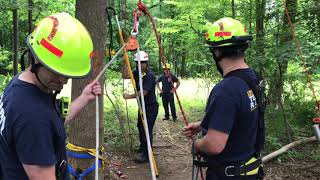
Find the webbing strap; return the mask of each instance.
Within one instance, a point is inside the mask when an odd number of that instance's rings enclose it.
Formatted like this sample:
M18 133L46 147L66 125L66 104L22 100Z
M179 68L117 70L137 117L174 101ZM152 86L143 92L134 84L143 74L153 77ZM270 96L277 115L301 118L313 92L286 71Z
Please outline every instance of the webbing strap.
M218 172L220 172L226 175L227 176L245 176L246 174L247 173L256 169L262 164L262 160L261 159L257 159L257 160L249 164L245 165L227 165L215 164L211 164L206 161L196 160L194 160L194 165L200 167L207 167L213 169Z
M87 175L91 172L96 168L96 163L92 163L94 164L92 165L86 170L82 173L80 174L76 172L70 164L68 164L68 169L69 171L73 176L78 178L78 180L82 180L83 177ZM76 153L69 151L67 151L67 156L74 158L83 159L88 159L96 157L89 154L80 153ZM102 161L103 160L99 159L99 163L98 167L101 167Z

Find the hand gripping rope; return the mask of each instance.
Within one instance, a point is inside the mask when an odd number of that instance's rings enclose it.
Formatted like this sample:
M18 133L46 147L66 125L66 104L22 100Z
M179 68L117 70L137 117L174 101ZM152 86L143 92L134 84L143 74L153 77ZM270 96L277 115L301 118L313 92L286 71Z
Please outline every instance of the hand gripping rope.
M134 16L135 14L138 18L139 17L143 14L146 14L149 18L152 24L155 34L157 41L162 62L165 67L167 75L168 76L169 76L171 82L171 86L174 87L174 85L171 77L170 72L166 64L167 61L166 61L162 48L161 43L153 18L149 12L148 11L145 5L139 0L137 4L138 8L134 11ZM188 126L188 122L183 108L180 101L178 94L174 88L173 89L174 93L175 93L178 104L182 114L185 125Z

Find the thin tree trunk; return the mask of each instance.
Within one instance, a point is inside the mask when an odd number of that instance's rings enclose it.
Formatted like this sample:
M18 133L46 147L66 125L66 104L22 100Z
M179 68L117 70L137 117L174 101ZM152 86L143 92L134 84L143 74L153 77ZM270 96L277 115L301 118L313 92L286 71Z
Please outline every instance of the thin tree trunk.
M256 53L259 60L259 70L261 74L264 74L264 70L263 67L265 67L263 60L264 60L265 54L265 47L264 49L265 43L264 45L265 40L264 35L265 37L264 28L265 9L266 2L264 1L266 0L256 0Z
M18 12L17 7L14 7L13 12L13 73L15 76L18 72L18 58L17 60L18 54Z
M162 65L161 67L162 63L162 59L160 51L159 52L159 57L158 68L158 72L161 72L162 70ZM162 17L161 13L162 7L162 2L161 4L162 0L160 0L159 11L160 16L159 14L161 20ZM162 35L160 35L159 33L159 38L162 45L163 43ZM165 52L164 46L162 46L163 48L163 52ZM159 28L161 28L161 27L159 24Z
M232 18L235 18L235 4L234 0L232 0Z
M185 72L186 64L187 51L183 51L186 52L182 54L181 61L181 77L184 78L186 74Z
M32 0L28 0L28 29L29 35L32 31L32 15L33 1Z
M270 90L269 97L271 98L268 98L269 102L276 104L274 105L279 105L277 101L282 100L282 96L284 83L288 65L288 60L291 58L286 56L286 52L283 52L284 56L282 56L277 59L278 69L273 76L274 77L275 77L270 85ZM289 43L292 39L292 33L291 33L289 24L287 16L285 12L286 11L284 11L282 19L283 19L283 25L281 29L281 34L280 39L279 46L282 47ZM286 3L285 3L288 9L290 18L293 24L295 23L295 18L297 10L297 0L287 0ZM295 49L290 47L289 48L288 50Z
M32 18L32 12L33 4L33 0L28 0L28 33L31 34L32 32L33 27L32 24L33 19ZM29 55L28 57L28 65L27 63L26 68L31 61L31 57ZM26 64L25 61L24 63Z
M106 14L105 10L107 1L103 0L90 1L84 0L76 0L76 18L82 22L86 27L91 35L93 41L94 47L93 55L92 60L92 72L88 78L77 80L72 80L72 100L73 100L80 95L84 87L97 76L97 74L101 71L104 64L105 45L106 29ZM95 101L87 106L80 114L76 119L74 123L70 127L70 141L71 143L82 147L95 149L95 120L96 116L95 109ZM90 167L94 163L94 159L71 159L71 163L74 168L79 168L84 171ZM100 141L99 144L102 144L104 128L103 125L103 96L99 96L99 130L100 132L99 137ZM94 171L93 171L84 178L88 179L94 179ZM102 174L102 168L100 168L99 174L100 178ZM99 83L102 83L104 78L102 77Z

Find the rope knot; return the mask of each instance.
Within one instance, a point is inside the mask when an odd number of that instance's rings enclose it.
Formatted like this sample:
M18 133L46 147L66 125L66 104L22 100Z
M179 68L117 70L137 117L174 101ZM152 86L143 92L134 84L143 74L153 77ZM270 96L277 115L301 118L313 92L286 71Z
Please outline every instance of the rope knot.
M147 9L146 5L142 4L144 3L138 2L137 5L138 6L138 10L146 14L147 14Z

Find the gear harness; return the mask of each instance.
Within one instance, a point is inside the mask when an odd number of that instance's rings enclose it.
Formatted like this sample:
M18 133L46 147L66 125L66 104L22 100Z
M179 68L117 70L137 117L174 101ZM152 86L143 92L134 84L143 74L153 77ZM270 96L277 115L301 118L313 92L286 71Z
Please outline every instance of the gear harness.
M237 77L244 81L249 87L252 90L257 102L258 106L259 115L256 140L255 147L256 152L254 156L244 162L235 162L231 164L226 165L217 163L208 162L205 160L203 155L196 155L194 152L194 142L192 146L193 151L192 152L193 158L192 179L198 179L198 175L200 171L200 173L202 180L204 179L202 171L202 167L207 167L213 169L213 170L223 174L228 177L233 176L238 176L257 175L258 179L263 179L264 175L262 167L262 161L260 156L260 152L261 152L265 143L265 132L264 113L266 104L265 83L261 76L256 72L254 71L257 77L257 83L253 83L255 82L245 73L240 70L234 70L225 75L224 79L232 76ZM201 130L206 133L205 129Z

